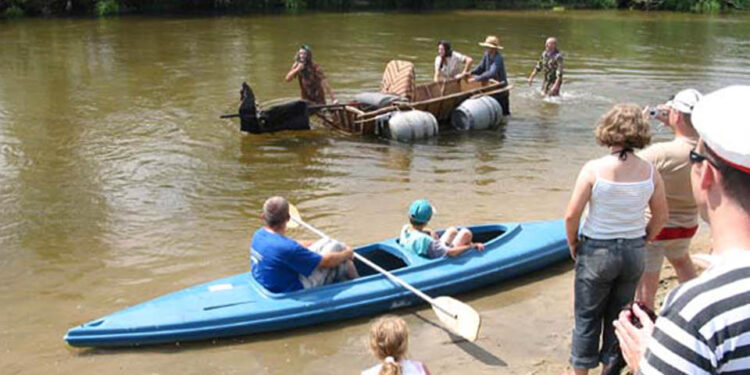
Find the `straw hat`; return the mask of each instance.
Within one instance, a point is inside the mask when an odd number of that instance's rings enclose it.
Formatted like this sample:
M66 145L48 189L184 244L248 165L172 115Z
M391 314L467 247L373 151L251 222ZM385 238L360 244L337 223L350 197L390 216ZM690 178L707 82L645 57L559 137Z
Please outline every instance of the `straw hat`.
M503 49L502 45L501 47L500 45L498 37L494 36L487 36L484 42L482 43L483 42L478 43L480 46L490 48L499 49Z

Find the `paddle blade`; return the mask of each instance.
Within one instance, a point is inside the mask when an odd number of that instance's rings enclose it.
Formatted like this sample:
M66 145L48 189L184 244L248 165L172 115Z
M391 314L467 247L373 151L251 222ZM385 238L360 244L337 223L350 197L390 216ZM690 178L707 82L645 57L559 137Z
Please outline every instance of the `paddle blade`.
M292 204L288 202L289 209L289 213L291 220L289 220L287 224L287 228L296 228L300 227L298 222L302 220L301 219L299 212L296 207Z
M452 332L462 337L471 342L473 342L477 339L481 323L481 319L479 315L473 308L468 305L450 297L442 296L434 299L435 305L438 305L438 307L433 306L433 310L441 322Z

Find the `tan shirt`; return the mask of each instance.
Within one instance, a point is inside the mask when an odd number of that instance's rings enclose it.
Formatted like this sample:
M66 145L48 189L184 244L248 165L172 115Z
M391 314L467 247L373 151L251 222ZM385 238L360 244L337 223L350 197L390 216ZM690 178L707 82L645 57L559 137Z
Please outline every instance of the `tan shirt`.
M664 182L666 197L669 213L669 217L665 227L692 227L697 225L697 207L692 193L690 176L691 166L689 159L689 152L696 147L697 140L683 137L677 137L673 140L668 142L656 143L641 152L639 156L652 163L661 176Z

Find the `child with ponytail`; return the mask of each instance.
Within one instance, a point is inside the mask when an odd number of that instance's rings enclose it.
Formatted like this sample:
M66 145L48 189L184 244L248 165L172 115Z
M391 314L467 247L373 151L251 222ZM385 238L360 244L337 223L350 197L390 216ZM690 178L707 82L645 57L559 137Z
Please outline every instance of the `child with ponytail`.
M382 363L372 367L362 372L362 375L429 375L429 371L421 362L409 360L405 358L406 353L408 349L408 328L404 320L395 316L386 316L379 319L371 326L370 333L370 349L374 356L378 358Z

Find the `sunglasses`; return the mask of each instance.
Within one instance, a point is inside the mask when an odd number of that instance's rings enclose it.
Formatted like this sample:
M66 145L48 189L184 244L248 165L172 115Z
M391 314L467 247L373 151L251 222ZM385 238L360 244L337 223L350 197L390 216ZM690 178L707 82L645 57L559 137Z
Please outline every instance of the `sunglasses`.
M698 153L694 149L690 151L689 155L689 159L691 163L700 163L704 161L706 161L713 166L713 167L718 168L717 164L707 157Z

